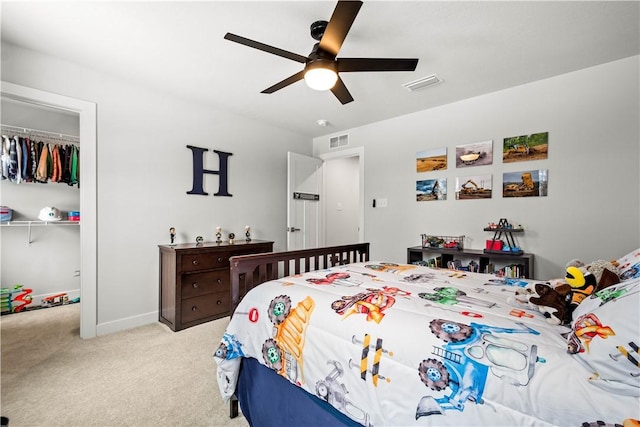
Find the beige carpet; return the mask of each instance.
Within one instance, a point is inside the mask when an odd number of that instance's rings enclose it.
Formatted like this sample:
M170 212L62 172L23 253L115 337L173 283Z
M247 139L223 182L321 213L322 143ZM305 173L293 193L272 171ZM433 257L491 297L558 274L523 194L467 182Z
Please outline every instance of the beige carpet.
M228 405L221 400L217 387L215 372L216 366L212 356L228 322L225 318L176 332L159 323L86 340L79 339L80 303L64 306L2 316L0 322L2 363L1 368L1 415L9 418L9 427L28 426L247 426L246 420L241 416L232 420L228 418Z

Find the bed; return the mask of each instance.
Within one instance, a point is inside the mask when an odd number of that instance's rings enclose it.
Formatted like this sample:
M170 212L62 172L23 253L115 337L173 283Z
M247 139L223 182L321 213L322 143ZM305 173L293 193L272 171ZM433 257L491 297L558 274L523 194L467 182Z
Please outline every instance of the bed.
M230 402L231 416L237 415L237 402L250 426L473 426L542 426L640 426L640 314L640 249L618 259L620 282L584 299L573 313L574 321L564 327L555 324L533 305L523 306L516 297L540 282L526 279L507 279L479 273L369 260L368 243L327 248L232 257L231 262L233 316L215 353L218 385L223 398Z

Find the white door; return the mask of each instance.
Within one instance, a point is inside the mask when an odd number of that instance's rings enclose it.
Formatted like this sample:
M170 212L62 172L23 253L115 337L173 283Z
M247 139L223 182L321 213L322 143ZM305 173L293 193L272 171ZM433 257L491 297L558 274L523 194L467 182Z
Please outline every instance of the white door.
M287 217L287 250L292 250L316 248L322 245L321 215L322 181L322 160L288 151Z

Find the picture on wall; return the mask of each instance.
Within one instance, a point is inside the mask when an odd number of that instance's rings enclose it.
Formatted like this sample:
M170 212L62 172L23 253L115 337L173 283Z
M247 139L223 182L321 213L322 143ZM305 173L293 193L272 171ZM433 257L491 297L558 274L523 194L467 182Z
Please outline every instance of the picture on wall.
M462 200L477 199L488 199L492 197L492 177L491 173L486 175L479 175L460 177L456 177L456 199Z
M547 196L548 181L547 174L547 169L535 170L515 172L508 172L503 174L503 197L536 197Z
M431 201L446 200L447 194L447 181L445 177L440 179L436 179L420 180L416 181L416 201Z
M478 142L464 145L456 146L456 168L475 166L489 165L493 163L493 140Z
M416 154L416 172L426 172L447 169L447 150L445 146L443 148L421 151Z
M534 160L538 160L547 159L548 155L548 132L526 135L504 138L503 143L503 163L507 163Z

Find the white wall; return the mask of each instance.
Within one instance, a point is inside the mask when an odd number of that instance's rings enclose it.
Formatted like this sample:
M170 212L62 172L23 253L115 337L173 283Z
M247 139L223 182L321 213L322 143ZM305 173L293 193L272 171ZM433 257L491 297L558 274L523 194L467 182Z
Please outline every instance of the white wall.
M274 240L276 250L284 250L286 222L286 151L311 154L311 142L308 138L277 128L268 126L203 105L198 105L117 80L105 74L30 51L2 44L2 80L97 103L98 121L98 334L104 333L157 320L158 298L158 244L169 243L169 227L177 229L177 242L193 242L198 235L213 241L216 226L221 226L225 232L241 233L245 225L251 225L253 239ZM217 159L210 150L214 149L233 153L229 161L229 191L234 197L213 197L218 185L217 177L210 175L205 178L205 190L210 196L185 194L192 188L192 153L185 145L193 145L209 149L205 157L205 169L218 169Z
M535 277L543 279L563 276L565 263L574 257L587 261L616 258L640 246L640 204L639 57L622 60L396 118L347 131L351 147L363 146L365 150L365 240L372 243L372 258L400 262L406 261L406 247L420 245L420 234L466 235L467 247L482 249L490 234L481 230L489 223L503 217L525 227L525 233L516 239L524 250L535 254ZM545 160L503 164L499 154L491 166L455 169L455 146L493 139L494 153L500 153L503 137L549 131L549 158ZM503 172L548 168L549 192L547 197L506 199L501 194ZM455 200L455 177L476 174L493 174L494 198L487 200ZM449 199L441 202L415 202L415 180L441 177L448 179ZM418 151L440 147L448 147L448 170L416 174L415 158ZM328 136L314 139L314 155L329 152ZM388 198L388 208L371 208L372 198ZM427 89L411 95L429 97Z

